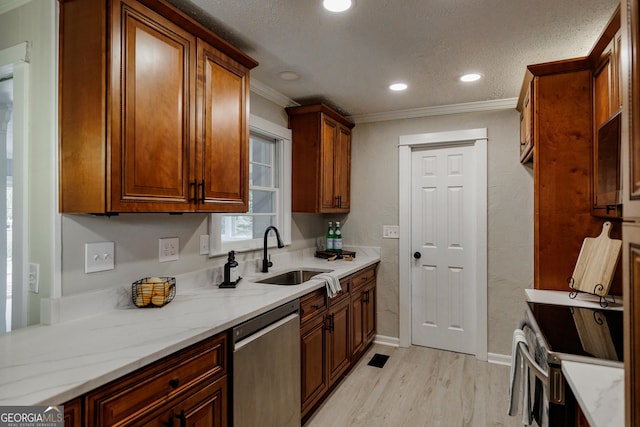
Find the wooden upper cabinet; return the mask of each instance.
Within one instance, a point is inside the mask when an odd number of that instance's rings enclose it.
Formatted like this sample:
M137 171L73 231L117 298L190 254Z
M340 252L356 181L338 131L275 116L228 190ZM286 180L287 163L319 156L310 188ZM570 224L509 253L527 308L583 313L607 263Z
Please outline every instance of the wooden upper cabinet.
M520 113L520 159L521 163L525 163L531 161L533 156L534 141L533 134L533 116L532 112L533 108L533 83L531 73L527 73L523 87L523 93L518 104L517 109Z
M593 159L593 185L592 214L601 217L622 217L621 172L621 131L620 112L622 107L621 84L622 79L621 70L621 41L620 16L615 16L608 27L613 27L610 32L617 30L602 53L593 74L594 136Z
M146 210L147 206L154 210L190 210L189 192L190 168L193 134L193 117L194 75L189 68L195 51L195 38L179 27L135 2L124 1L113 5L114 27L112 33L112 56L120 59L121 67L112 67L111 72L116 83L112 89L111 106L112 115L111 174L111 211L127 211Z
M246 212L248 200L248 122L249 70L258 64L162 0L114 0L103 2L87 0L62 0L61 4L60 91L60 211L64 213L171 212L211 211L216 212Z
M289 126L292 130L293 157L292 208L293 212L340 213L350 212L351 136L351 130L354 124L332 109L322 104L286 108L289 118Z
M597 128L618 112L622 106L621 87L621 69L620 65L621 59L621 32L619 29L601 55L600 60L594 72L593 94L594 98L594 120Z
M248 116L249 69L230 59L202 40L198 40L197 133L197 156L196 185L199 190L198 196L200 200L199 209L204 211L214 206L216 211L235 212L246 212L248 208L249 181L248 177L249 165L248 159L249 143Z

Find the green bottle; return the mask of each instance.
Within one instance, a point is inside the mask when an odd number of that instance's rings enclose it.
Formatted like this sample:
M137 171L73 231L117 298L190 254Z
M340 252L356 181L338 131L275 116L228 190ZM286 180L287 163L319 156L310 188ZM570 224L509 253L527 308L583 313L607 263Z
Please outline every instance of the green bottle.
M334 250L334 232L331 221L329 221L329 225L326 234L326 251L331 252L335 251Z
M334 237L333 248L335 252L342 252L343 243L342 234L340 227L340 222L336 220L336 225L334 233Z

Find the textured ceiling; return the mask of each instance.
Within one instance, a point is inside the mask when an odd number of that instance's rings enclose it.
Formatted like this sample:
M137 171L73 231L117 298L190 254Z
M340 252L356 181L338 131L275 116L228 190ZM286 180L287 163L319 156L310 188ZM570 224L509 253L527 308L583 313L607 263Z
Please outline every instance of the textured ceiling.
M356 0L355 7L342 15L324 11L321 0L170 0L258 61L260 65L252 71L252 77L299 103L321 99L351 115L358 115L518 97L526 65L587 55L617 6L617 0ZM478 72L485 77L478 82L463 85L456 79L466 72ZM387 86L394 81L406 81L410 89L401 93L391 93ZM282 81L278 74L289 70L298 72L302 77L296 81Z

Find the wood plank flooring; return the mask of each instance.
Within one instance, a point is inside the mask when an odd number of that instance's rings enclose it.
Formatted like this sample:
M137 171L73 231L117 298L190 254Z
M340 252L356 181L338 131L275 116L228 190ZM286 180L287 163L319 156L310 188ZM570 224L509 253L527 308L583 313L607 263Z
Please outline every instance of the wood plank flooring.
M481 427L488 426L521 426L520 416L511 417L507 416L509 367L479 361L472 356L415 346L408 348L394 348L374 344L366 354L307 423L304 427L375 426L393 427L436 426L448 427L467 426ZM376 352L390 356L383 369L366 365Z

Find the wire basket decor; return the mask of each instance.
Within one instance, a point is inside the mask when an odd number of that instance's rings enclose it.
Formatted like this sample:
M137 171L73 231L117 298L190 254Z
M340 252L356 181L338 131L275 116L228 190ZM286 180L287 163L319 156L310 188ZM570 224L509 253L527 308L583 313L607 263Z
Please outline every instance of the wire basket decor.
M171 302L175 295L176 291L176 281L174 277L148 277L136 281L132 283L132 300L135 306L140 307L161 307Z

